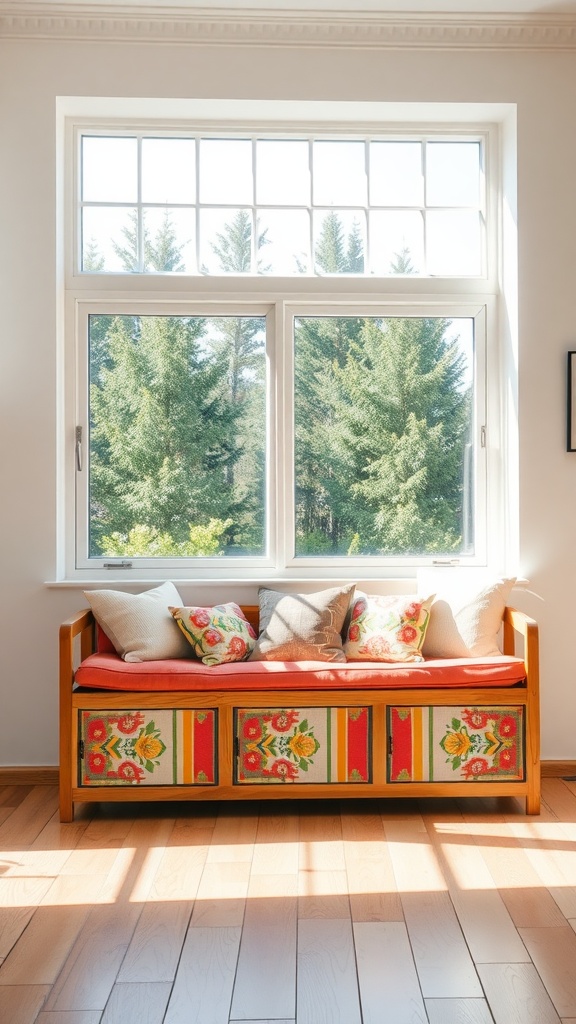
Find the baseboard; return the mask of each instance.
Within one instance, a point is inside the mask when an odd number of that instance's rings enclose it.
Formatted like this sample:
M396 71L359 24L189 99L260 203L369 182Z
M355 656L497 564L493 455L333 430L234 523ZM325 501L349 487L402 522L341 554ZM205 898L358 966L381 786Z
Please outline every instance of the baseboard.
M0 766L0 786L19 785L58 785L59 777L59 771L58 766L28 766L4 767Z
M576 761L568 761L555 760L551 761L541 761L541 774L543 778L554 778L568 776L576 776Z
M59 771L58 766L30 767L25 766L19 767L0 767L0 786L13 785L58 785L59 777ZM564 776L576 776L576 761L566 761L555 760L541 762L541 774L543 778L560 778Z

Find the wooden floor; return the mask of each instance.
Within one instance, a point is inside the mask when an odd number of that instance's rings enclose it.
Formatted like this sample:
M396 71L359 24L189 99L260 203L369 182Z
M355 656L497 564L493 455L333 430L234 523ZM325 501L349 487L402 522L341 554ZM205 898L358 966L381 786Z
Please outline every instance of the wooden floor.
M58 823L56 790L49 786L0 788L0 1021L4 1024L272 1024L576 1024L576 783L545 778L543 815L529 819L514 799L213 804L83 805L73 825Z

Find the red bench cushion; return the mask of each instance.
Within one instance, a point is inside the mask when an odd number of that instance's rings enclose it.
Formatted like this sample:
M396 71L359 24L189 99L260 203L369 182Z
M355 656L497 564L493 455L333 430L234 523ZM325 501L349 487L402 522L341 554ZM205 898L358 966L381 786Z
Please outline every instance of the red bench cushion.
M128 663L113 653L98 653L90 656L81 663L75 674L76 683L84 687L109 690L167 692L172 691L263 690L395 688L508 687L525 680L525 667L522 659L510 656L489 657L473 659L438 659L412 664L349 662L345 663L249 661L207 667L200 661L184 659Z

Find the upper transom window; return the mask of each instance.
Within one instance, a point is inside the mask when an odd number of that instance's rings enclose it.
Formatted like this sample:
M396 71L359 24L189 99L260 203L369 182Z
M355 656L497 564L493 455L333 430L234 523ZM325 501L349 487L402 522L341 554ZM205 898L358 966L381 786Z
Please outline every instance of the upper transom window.
M486 274L484 159L482 137L371 136L367 137L217 136L194 133L123 133L87 131L80 135L79 243L78 268L82 273L302 276L351 275L362 277L407 276L480 277Z

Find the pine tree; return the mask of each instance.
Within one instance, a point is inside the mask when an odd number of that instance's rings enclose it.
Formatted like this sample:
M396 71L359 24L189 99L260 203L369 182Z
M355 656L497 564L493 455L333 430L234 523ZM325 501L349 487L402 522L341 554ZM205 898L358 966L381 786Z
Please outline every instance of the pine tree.
M331 435L325 430L323 439L340 465L348 465L349 473L343 520L356 522L362 553L401 554L449 552L459 550L463 527L463 468L466 444L469 440L470 392L464 383L464 360L456 340L448 338L449 322L441 318L411 318L367 319L344 367L336 372L332 393L338 430Z
M206 524L211 518L224 519L238 511L226 486L227 466L238 455L231 441L235 434L235 415L222 391L227 368L222 361L207 353L202 341L205 329L203 318L147 316L138 318L109 317L107 336L109 365L102 367L91 388L92 439L90 473L93 533L92 546L97 552L101 536L116 533L126 536L136 527L146 527L170 536L176 544L190 538L190 526Z

